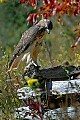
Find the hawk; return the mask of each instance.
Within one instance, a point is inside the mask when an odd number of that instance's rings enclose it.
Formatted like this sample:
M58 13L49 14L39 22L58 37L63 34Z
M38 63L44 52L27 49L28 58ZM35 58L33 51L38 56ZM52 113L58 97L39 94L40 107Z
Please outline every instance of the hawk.
M48 19L43 19L41 20L36 24L31 27L23 33L21 38L19 42L14 51L13 56L9 64L9 68L8 71L12 71L10 70L17 68L21 61L23 61L26 57L27 59L27 63L28 65L31 60L37 65L37 57L39 52L42 45L42 43L43 39L42 39L46 32L49 34L51 29L53 28L52 22Z

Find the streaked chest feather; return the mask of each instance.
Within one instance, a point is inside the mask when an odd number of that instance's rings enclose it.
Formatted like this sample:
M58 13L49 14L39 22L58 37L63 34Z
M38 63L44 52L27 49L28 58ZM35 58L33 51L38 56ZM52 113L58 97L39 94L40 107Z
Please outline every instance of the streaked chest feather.
M29 47L29 51L30 51L37 47L37 48L40 47L41 47L43 39L43 37L45 33L46 32L41 32L41 33L37 35L34 39L34 40Z

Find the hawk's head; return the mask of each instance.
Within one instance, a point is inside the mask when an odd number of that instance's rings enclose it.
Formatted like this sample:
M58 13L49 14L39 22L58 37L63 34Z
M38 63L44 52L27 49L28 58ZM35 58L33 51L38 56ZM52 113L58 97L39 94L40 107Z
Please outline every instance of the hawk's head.
M45 29L49 35L50 31L51 29L52 31L53 26L52 22L48 19L42 19L42 21L41 19L37 25Z

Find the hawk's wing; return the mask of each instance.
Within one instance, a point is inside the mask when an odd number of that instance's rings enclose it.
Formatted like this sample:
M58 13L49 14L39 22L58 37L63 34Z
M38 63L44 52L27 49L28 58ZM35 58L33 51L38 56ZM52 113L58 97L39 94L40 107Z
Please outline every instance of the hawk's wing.
M29 47L36 39L36 36L42 31L44 31L44 28L40 27L36 25L34 26L33 26L30 28L25 32L24 33L21 38L19 42L14 51L12 60L10 62L9 66L9 70L7 71L9 71L14 68L18 68L17 67L25 53L25 52Z

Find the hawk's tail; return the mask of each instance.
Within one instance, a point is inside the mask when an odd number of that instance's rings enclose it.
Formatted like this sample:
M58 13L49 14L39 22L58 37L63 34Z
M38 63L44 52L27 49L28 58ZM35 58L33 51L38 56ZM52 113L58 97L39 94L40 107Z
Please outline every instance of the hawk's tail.
M27 64L32 60L29 52L24 54L23 52L20 56L16 56L16 54L12 59L9 64L9 68L8 71L11 71L13 69L17 69L21 61L24 61L27 56Z
M14 56L10 62L9 64L9 68L8 71L11 71L13 69L17 69L17 68L21 61L23 56L23 54L19 55L21 56Z

